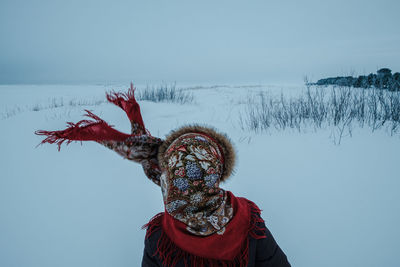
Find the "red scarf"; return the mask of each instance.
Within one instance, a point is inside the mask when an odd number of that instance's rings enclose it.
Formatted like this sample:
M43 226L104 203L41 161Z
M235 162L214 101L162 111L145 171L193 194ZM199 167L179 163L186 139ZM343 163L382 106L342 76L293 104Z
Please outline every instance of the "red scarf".
M95 120L82 120L76 123L68 122L68 129L57 131L47 131L41 130L34 132L38 135L43 135L48 136L39 144L48 143L52 144L55 143L58 145L58 150L60 150L62 143L66 141L67 145L73 141L94 141L99 142L108 140L119 141L123 141L132 136L145 135L151 135L145 128L141 114L139 105L134 96L135 89L132 83L128 93L118 93L114 92L108 93L106 95L107 100L123 109L131 122L132 126L132 134L125 134L115 129L99 117L88 110L84 110L87 112L86 116Z
M208 266L212 267L217 266L247 266L248 262L248 256L249 240L250 236L256 239L265 238L265 229L258 226L257 223L264 222L260 216L261 210L252 202L245 198L235 197L231 192L227 191L228 197L234 210L234 216L228 224L223 235L215 234L205 237L193 235L188 232L185 224L175 219L166 212L160 213L153 217L143 228L147 228L146 239L155 231L161 229L161 236L157 244L157 250L155 254L158 255L165 266L175 266L179 261L183 259L186 265L189 259L192 266L197 266L201 267Z

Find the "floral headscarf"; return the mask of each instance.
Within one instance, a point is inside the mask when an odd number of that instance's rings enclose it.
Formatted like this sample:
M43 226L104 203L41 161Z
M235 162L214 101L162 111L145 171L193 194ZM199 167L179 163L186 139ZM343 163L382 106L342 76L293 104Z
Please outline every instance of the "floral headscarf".
M201 133L187 133L182 135L172 142L164 154L165 164L162 168L163 172L160 178L164 201L166 211L175 218L179 220L187 225L187 230L193 234L205 236L215 233L223 234L225 226L233 216L233 210L230 204L227 200L227 195L225 191L218 186L223 172L224 165L224 158L217 143L210 137Z

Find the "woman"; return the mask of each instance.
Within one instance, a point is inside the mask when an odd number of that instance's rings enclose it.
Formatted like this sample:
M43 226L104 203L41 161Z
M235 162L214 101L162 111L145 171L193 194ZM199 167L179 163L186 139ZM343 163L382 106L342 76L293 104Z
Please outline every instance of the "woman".
M165 140L154 137L146 130L140 112L140 108L134 97L134 89L132 85L127 94L115 93L107 94L107 99L124 110L132 123L132 134L128 135L115 130L100 118L88 111L87 115L95 121L84 120L75 124L70 123L67 129L60 131L37 131L36 134L48 136L41 143L57 143L59 148L64 141L96 141L115 151L122 156L141 164L147 177L161 187L166 212L157 214L143 228L147 228L142 266L286 266L290 266L285 255L273 238L260 215L261 211L253 202L244 198L236 197L233 193L223 190L219 185L231 175L235 160L234 149L229 139L223 134L219 133L213 128L196 125L186 126L171 132Z

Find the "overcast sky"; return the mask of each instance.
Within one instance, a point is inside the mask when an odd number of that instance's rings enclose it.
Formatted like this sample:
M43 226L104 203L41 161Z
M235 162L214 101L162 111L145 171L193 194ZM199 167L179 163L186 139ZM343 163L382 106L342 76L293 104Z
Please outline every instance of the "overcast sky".
M294 83L301 82L306 74L313 80L328 76L371 73L383 66L400 72L400 0L363 1L345 0L243 1L204 0L198 1L181 0L103 1L70 0L66 1L46 0L0 0L0 83L105 83L133 81L137 83L155 82L159 81L185 83L270 83L283 82Z

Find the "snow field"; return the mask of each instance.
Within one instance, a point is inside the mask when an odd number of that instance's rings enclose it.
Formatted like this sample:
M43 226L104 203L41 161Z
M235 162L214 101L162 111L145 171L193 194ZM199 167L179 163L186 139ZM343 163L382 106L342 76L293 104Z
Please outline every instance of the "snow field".
M311 129L302 133L292 130L259 134L243 131L238 124L238 114L244 110L246 96L261 90L277 94L281 92L294 95L301 90L301 86L264 86L260 87L224 87L193 89L194 103L182 105L167 103L140 102L144 122L153 136L164 137L171 130L188 123L206 123L228 134L235 146L238 154L235 174L222 187L238 196L244 196L254 201L263 211L262 215L275 238L288 257L293 266L307 267L314 266L398 266L400 230L400 193L398 154L400 144L398 136L390 136L382 130L373 132L366 128L353 130L353 137L345 137L339 146L334 144L331 129L315 131ZM143 248L144 231L139 228L163 208L160 189L146 178L140 166L93 142L75 143L62 147L59 153L55 145L36 146L43 138L32 133L39 129L53 130L65 128L65 121L77 122L82 119L83 110L88 108L122 132L130 132L129 121L121 109L104 102L104 90L111 90L111 86L0 86L0 110L3 114L20 107L15 113L1 118L0 165L2 172L0 180L0 266L69 266L139 266ZM72 99L86 101L89 105L68 105ZM64 106L51 107L53 99L63 99ZM33 111L32 106L50 107Z

